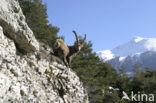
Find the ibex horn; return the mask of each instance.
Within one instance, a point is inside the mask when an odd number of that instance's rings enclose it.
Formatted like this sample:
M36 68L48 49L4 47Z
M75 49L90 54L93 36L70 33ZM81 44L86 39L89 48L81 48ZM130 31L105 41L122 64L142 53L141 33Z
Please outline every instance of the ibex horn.
M75 35L77 42L79 42L79 41L76 31L73 30L73 32Z

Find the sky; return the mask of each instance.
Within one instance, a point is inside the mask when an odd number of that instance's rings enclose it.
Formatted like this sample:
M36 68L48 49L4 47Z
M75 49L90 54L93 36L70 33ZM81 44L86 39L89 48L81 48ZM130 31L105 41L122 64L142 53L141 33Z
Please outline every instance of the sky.
M60 28L60 32L58 34L59 36L63 36L65 37L65 41L68 45L72 45L74 43L75 39L74 35L71 30L76 30L77 34L81 35L83 38L85 33L86 35L87 33L87 41L91 41L93 44L93 51L99 51L108 49L112 49L117 46L121 44L125 43L129 41L136 36L144 37L148 38L151 37L155 38L156 36L156 0L43 0L43 2L47 4L47 11L49 23Z

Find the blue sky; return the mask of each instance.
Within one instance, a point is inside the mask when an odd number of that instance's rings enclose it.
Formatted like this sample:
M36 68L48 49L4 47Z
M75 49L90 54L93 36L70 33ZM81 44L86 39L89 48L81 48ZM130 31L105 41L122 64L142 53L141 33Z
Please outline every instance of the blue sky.
M156 37L156 0L43 0L47 5L47 7L48 19L51 24L59 27L60 29L59 35L61 35L65 36L65 41L68 45L72 45L75 40L74 33L73 35L72 30L76 30L78 34L84 36L85 32L87 35L87 39L88 41L92 41L93 45L93 50L96 51L108 49L111 49L130 40L134 37L136 36L147 37Z

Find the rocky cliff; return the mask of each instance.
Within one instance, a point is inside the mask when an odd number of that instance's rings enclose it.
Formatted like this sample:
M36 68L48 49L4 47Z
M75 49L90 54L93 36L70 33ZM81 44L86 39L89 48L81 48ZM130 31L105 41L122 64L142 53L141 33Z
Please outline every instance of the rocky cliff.
M71 69L64 66L61 60L56 57L52 55L52 50L47 46L43 44L38 43L33 34L33 33L25 21L25 18L19 5L17 0L1 0L0 11L0 103L35 103L88 103L88 97L86 91L83 87L83 85L80 81L78 76Z

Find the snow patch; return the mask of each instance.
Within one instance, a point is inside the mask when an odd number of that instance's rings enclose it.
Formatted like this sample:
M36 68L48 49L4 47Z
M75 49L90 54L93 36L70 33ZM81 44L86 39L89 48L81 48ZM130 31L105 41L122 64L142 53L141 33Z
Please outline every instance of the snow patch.
M152 38L153 39L148 39L147 41L144 45L147 49L149 51L156 51L156 39Z
M126 57L121 57L120 56L119 61L123 61Z
M133 39L136 43L138 42L144 39L144 38L137 36Z
M103 51L99 51L98 50L97 55L103 59L105 61L109 60L114 58L114 54L111 54L113 53L109 50L105 50Z

